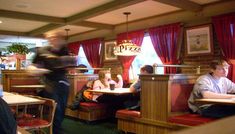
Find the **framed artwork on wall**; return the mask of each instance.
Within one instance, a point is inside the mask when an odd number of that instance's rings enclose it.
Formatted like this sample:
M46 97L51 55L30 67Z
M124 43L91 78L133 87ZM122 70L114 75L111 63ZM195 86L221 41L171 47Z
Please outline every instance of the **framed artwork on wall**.
M212 30L212 26L209 24L205 25L197 26L194 27L188 28L185 30L185 33L186 55L208 55L213 53L213 41Z
M107 41L106 43L105 41L104 50L105 54L104 55L104 61L108 61L117 60L117 56L115 55L114 54L114 48L116 45L116 41Z

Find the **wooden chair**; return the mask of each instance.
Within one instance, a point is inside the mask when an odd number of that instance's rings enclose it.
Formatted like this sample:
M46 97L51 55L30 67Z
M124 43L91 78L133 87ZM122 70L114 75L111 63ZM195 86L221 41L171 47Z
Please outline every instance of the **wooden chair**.
M31 115L30 110L35 112L36 111L33 116L25 116L21 118L17 119L18 126L19 126L27 130L32 131L37 131L45 133L45 131L41 128L49 128L49 133L52 134L53 123L55 111L57 103L54 100L40 97L36 96L30 96L39 99L41 99L45 101L43 104L39 105L36 106L38 106L37 108L39 109L29 109L26 111L30 113Z

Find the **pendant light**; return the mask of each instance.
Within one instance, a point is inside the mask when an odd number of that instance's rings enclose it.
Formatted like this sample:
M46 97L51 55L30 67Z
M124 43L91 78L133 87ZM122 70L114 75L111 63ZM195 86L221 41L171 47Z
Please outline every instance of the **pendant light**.
M69 34L68 36L68 32L71 30L68 28L64 29L66 32L66 44L68 42Z
M114 47L114 54L118 56L133 56L138 55L141 51L141 47L136 45L137 44L131 43L133 42L129 39L128 34L128 15L132 14L129 12L125 12L122 14L126 15L126 29L127 33L126 31L127 36L125 41L124 39L121 43Z

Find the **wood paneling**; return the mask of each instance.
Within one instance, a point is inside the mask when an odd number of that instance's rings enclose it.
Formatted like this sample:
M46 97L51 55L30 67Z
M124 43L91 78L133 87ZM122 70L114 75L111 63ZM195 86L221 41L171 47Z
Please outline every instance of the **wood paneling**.
M67 75L67 77L70 83L70 88L68 100L67 104L70 105L72 104L74 99L75 99L76 93L81 90L84 85L90 80L94 80L98 78L99 77L95 74L90 74L92 75L86 74L80 74L76 75ZM68 108L66 108L66 113L64 113L68 116L75 117L73 118L78 118L79 116L79 111L76 111L78 110L73 111Z
M117 116L118 120L118 128L125 131L140 134L146 134L144 133L153 134L167 134L172 131L174 131L189 127L183 125L168 123L168 119L171 114L171 94L172 89L177 87L181 88L185 86L179 86L180 84L185 85L194 83L198 76L193 74L189 75L179 74L172 74L170 75L140 75L141 85L141 102L140 117L127 117L119 115Z
M24 94L34 94L34 95L38 92L36 91L40 88L19 88L13 87L11 86L22 85L39 85L40 83L40 76L34 76L30 75L24 70L2 70L2 80L3 90L9 92L16 92Z

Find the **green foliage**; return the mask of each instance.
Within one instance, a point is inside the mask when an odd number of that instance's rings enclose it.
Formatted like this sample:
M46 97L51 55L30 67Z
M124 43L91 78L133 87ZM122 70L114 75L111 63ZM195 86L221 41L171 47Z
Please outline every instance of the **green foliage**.
M29 52L29 49L26 47L28 46L22 43L12 43L12 45L7 47L7 51L10 53L26 54L30 53Z

